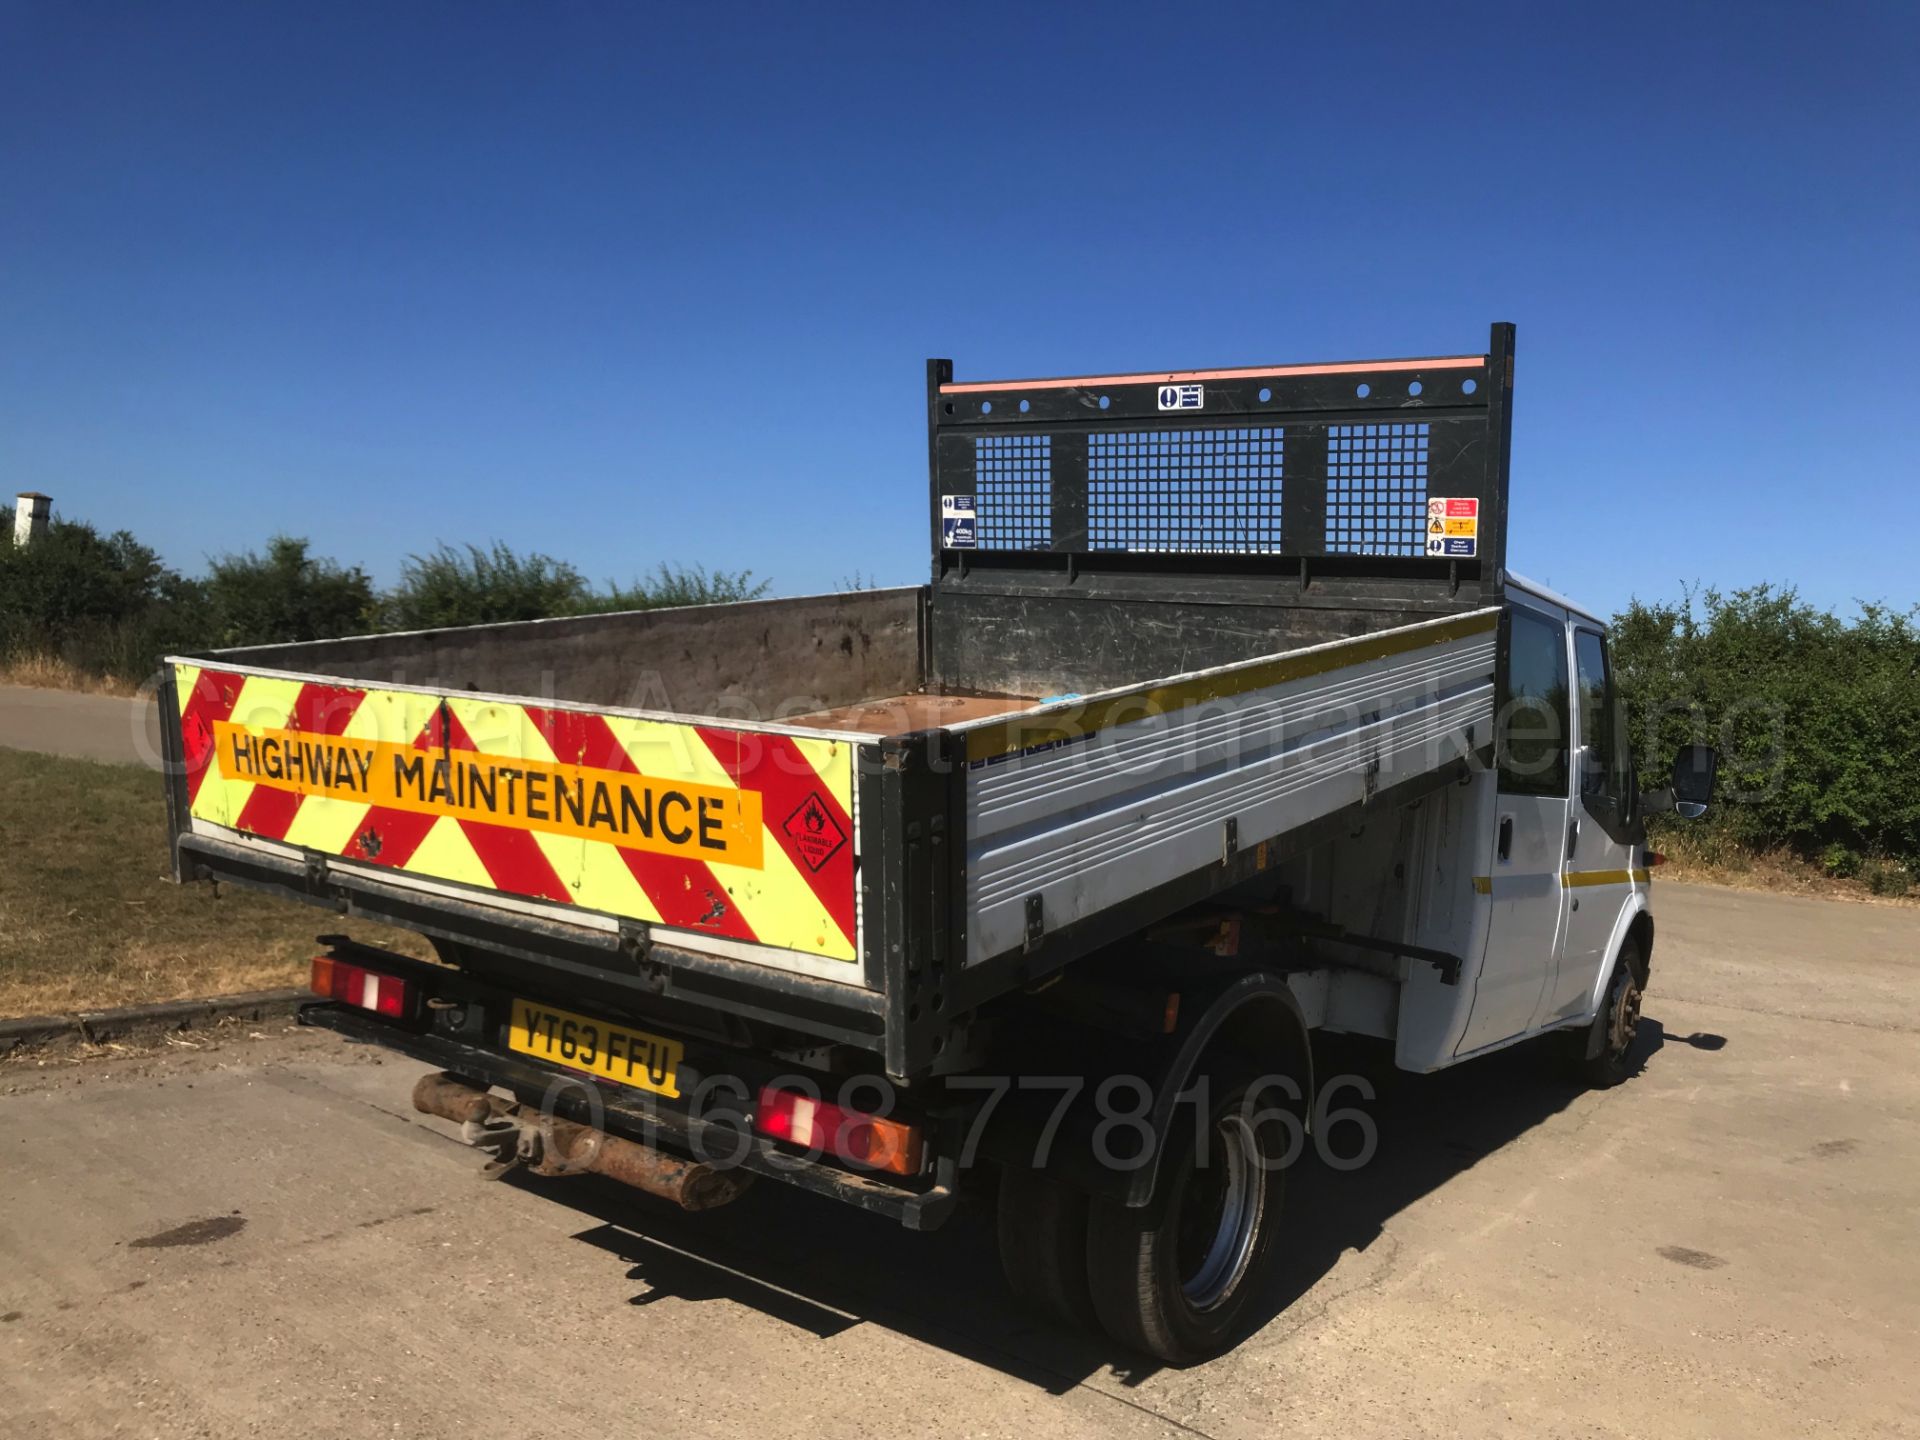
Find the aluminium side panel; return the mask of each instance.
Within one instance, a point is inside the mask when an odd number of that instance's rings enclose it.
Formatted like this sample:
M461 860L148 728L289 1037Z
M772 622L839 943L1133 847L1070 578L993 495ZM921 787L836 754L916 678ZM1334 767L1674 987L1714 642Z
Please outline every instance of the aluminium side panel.
M972 966L1033 943L1035 927L1050 933L1221 861L1235 851L1271 839L1488 746L1494 725L1497 610L1491 608L1084 699L966 728L967 770L965 779L967 964Z
M321 870L355 871L384 882L601 930L642 930L684 949L869 988L878 983L862 956L854 750L859 736L398 685L382 686L236 665L218 659L169 661L180 757L181 820L195 834L246 842L267 856Z

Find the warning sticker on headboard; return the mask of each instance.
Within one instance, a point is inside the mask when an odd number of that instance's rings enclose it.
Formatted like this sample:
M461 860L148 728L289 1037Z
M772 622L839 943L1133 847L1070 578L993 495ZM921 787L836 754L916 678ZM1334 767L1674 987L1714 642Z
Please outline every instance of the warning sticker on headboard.
M951 549L977 548L975 496L969 495L942 495L942 547Z
M1476 557L1479 508L1479 499L1470 497L1429 497L1427 504L1426 550L1428 556L1447 558Z

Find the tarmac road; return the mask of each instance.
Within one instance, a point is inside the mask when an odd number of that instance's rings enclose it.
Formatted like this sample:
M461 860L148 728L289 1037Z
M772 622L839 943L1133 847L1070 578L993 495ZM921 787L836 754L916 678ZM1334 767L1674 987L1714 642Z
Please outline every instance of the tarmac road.
M1920 1434L1920 911L1671 886L1662 892L1644 1071L1616 1091L1578 1094L1552 1082L1537 1055L1517 1051L1427 1079L1378 1075L1379 1158L1351 1174L1315 1167L1296 1177L1273 1320L1226 1358L1186 1371L1155 1370L1102 1344L1036 1326L1004 1299L986 1227L976 1218L916 1236L779 1186L761 1185L733 1208L689 1218L595 1180L478 1182L478 1158L406 1106L416 1067L307 1032L79 1063L0 1063L0 1430L11 1436L784 1436L1239 1436Z
M116 763L157 765L160 745L157 709L150 698L130 699L24 686L0 685L0 747Z

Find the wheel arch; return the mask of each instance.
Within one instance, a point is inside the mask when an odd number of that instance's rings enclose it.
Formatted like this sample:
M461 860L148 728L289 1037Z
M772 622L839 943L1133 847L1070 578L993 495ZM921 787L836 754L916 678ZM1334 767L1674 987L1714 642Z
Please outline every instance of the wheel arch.
M1645 892L1636 892L1628 898L1616 920L1606 954L1606 961L1594 976L1584 1016L1589 1020L1603 1003L1619 958L1630 942L1639 941L1640 964L1637 968L1637 978L1643 991L1647 985L1652 951L1653 923Z
M1637 910L1629 921L1623 942L1637 942L1638 953L1637 977L1643 991L1649 983L1655 931L1655 925L1650 909L1642 907Z
M1123 1199L1127 1208L1141 1208L1154 1203L1170 1135L1181 1117L1180 1095L1200 1068L1226 1046L1264 1065L1267 1055L1276 1058L1275 1073L1290 1074L1299 1086L1300 1119L1304 1127L1313 1113L1315 1090L1310 1032L1301 1004L1282 976L1271 972L1254 972L1240 976L1211 994L1195 1014L1183 1015L1178 1044L1159 1076L1149 1120L1154 1136L1153 1162L1132 1173Z

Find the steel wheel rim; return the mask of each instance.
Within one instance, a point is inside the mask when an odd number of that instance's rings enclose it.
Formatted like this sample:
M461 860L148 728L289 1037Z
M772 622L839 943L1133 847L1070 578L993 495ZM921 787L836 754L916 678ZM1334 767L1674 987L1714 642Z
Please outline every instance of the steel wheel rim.
M1630 1049L1636 1037L1640 1016L1641 991L1637 982L1630 974L1623 987L1610 1024L1610 1053L1616 1058L1624 1056Z
M1265 1189L1257 1139L1249 1122L1242 1115L1230 1114L1219 1119L1213 1136L1220 1149L1219 1164L1223 1166L1221 1211L1203 1258L1191 1277L1182 1281L1182 1294L1194 1310L1203 1312L1217 1307L1233 1294L1250 1263L1265 1201ZM1193 1198L1190 1185L1182 1205Z

